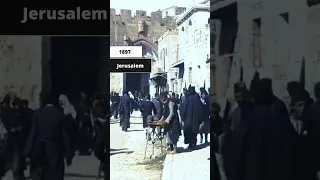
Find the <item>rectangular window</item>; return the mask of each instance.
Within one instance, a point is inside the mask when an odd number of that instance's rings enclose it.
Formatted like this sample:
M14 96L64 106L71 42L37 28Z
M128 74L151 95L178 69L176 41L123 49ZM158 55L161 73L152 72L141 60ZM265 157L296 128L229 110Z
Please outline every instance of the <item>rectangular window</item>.
M192 83L192 67L189 67L189 83Z

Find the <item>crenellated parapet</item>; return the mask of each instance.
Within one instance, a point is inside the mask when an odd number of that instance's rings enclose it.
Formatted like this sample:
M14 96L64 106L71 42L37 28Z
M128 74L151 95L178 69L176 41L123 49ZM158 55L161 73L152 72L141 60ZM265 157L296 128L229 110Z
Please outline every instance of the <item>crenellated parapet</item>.
M121 9L119 14L117 14L116 10L112 8L110 10L110 17L112 21L118 21L128 24L135 22L137 22L141 20L148 21L152 23L167 24L168 21L170 21L169 24L171 24L171 20L173 22L175 22L175 19L172 17L168 17L164 18L162 14L164 13L160 10L156 11L150 13L150 15L149 17L147 11L141 10L136 10L135 14L133 16L132 11L133 10L125 9Z

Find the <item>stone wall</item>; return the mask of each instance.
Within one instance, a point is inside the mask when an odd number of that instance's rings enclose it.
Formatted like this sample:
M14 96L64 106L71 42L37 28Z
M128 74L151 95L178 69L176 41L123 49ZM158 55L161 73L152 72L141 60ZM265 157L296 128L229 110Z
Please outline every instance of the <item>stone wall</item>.
M241 65L244 69L244 80L249 87L255 71L259 72L260 76L273 79L273 86L275 94L280 98L287 99L288 95L286 91L286 83L294 80L298 82L302 65L302 59L306 62L305 78L306 89L313 95L313 86L315 82L320 81L320 73L317 72L320 67L320 35L319 31L320 25L320 6L316 5L312 7L308 7L305 1L295 0L286 0L282 2L272 1L260 1L251 4L244 1L238 0L238 29L237 38L234 45L234 56L232 64L231 76L228 79L228 86L222 88L228 88L228 93L222 95L232 98L233 94L232 88L234 83L238 80L240 67ZM220 74L215 74L217 80L222 76L228 75L221 70ZM260 18L260 30L253 24ZM222 68L218 64L216 71ZM215 52L218 52L219 48L215 47ZM217 81L216 86L220 85Z
M39 97L42 87L42 36L0 36L0 97L2 98L6 93L11 93L20 97L28 99L32 108L37 108L39 105Z
M118 15L115 9L110 9L110 46L127 46L126 40L131 40L133 41L142 36L139 33L139 25L143 19L145 26L145 34L143 34L144 37L149 39L152 42L156 42L160 36L161 36L167 31L171 29L175 29L176 24L173 17L162 18L162 11L151 12L151 16L147 16L147 12L142 10L137 10L134 16L132 16L132 11L128 10L122 9ZM123 92L123 84L124 80L123 73L110 73L110 91Z

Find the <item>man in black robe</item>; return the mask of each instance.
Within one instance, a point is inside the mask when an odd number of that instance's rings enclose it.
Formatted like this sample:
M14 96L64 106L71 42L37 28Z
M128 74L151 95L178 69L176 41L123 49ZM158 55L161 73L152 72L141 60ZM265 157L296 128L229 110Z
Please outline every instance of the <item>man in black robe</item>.
M182 120L184 123L184 138L185 138L184 142L185 144L189 144L189 148L191 149L195 147L197 143L197 136L199 129L199 127L202 121L201 120L202 105L201 102L199 95L195 92L195 88L196 87L192 86L188 88L188 95L184 102L182 116L181 115Z
M114 93L110 98L112 103L111 107L112 111L112 114L110 116L112 117L113 115L114 119L118 119L118 109L120 97L118 93Z
M291 98L290 109L290 119L296 133L297 142L295 148L295 160L294 165L295 179L300 180L298 179L313 180L318 180L317 175L317 169L315 169L314 163L315 156L313 155L318 155L318 151L314 151L311 143L309 135L308 137L308 132L303 118L306 118L304 111L309 101L309 96L304 93L303 88L302 91L294 93Z
M24 178L24 159L22 151L23 151L24 145L24 141L25 141L23 132L24 126L23 121L25 117L22 116L22 107L23 103L21 99L19 98L14 98L13 103L12 102L14 116L13 117L9 122L6 122L6 126L7 126L9 130L8 133L8 140L7 147L9 152L8 153L10 156L12 160L12 169L13 175L15 180L23 180Z
M145 100L141 103L140 111L142 112L143 124L143 128L147 128L148 127L147 124L147 118L148 116L152 116L152 112L155 116L157 113L157 111L153 102L151 101L150 100L150 96L149 94L145 96Z
M124 90L123 95L120 99L119 107L120 121L120 125L123 131L127 132L128 128L130 128L130 118L132 107L131 98L129 96L127 91L125 91Z
M5 96L3 99L0 114L0 118L4 127L8 133L7 136L9 136L8 134L9 134L12 129L11 128L11 122L15 116L15 114L13 109L11 106L11 99L10 95L5 95ZM7 163L12 159L8 157L11 157L12 149L12 141L9 141L9 137L4 141L4 142L1 147L0 156L0 172L2 177L5 176L6 170L5 168ZM12 139L11 136L10 137L10 139Z
M320 149L320 119L319 121L320 113L320 82L317 82L314 87L314 94L316 99L315 103L310 106L306 111L304 121L306 127L305 127L307 131L307 136L309 140L310 144L310 149L309 154L312 158L309 162L311 166L310 168L315 172L319 171L320 169L320 153L319 155Z
M251 96L254 103L243 111L240 125L233 131L231 140L225 143L224 166L226 174L228 180L291 180L294 176L293 168L294 158L294 149L296 141L293 129L288 116L280 109L274 108L275 100L270 82L271 80L264 81L259 80L251 89Z
M65 122L64 115L60 110L60 109L54 106L54 100L50 94L43 94L41 98L42 100L42 106L35 114L32 126L25 151L26 156L30 158L31 162L30 166L31 176L32 180L43 180L41 179L50 180L63 180L65 168L64 163L64 158L66 158L67 166L71 165L71 163L74 153L72 149L70 139Z

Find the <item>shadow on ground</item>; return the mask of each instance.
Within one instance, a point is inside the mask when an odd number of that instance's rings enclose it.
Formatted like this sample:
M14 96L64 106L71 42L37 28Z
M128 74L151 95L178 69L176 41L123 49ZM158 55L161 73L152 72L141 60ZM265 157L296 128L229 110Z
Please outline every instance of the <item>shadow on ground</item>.
M88 175L76 173L65 173L65 175L63 176L68 177L72 177L87 178L95 178L98 176L96 175Z
M180 147L177 148L177 152L179 153L183 153L190 152L206 148L206 147L210 146L210 144L206 144L204 143L199 145L198 145L192 149L191 149Z
M139 129L135 129L133 130L128 130L128 132L136 132L143 131L145 130Z
M135 151L130 151L126 148L121 148L123 149L110 149L110 156L118 154L124 154L122 153L130 154L134 152Z

